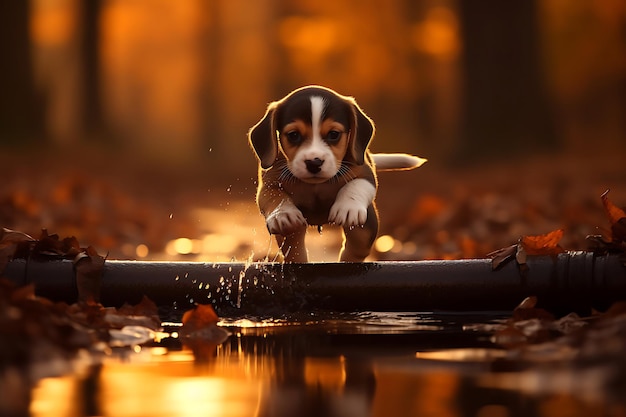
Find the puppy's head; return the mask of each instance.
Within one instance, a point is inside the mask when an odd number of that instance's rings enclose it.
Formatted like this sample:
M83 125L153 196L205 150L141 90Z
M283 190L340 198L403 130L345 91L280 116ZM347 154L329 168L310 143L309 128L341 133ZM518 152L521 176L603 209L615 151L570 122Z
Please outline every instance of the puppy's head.
M342 165L363 165L365 161L365 152L374 134L374 124L359 107L353 98L340 95L329 89L318 86L307 86L294 91L281 100L270 104L264 116L249 132L249 140L257 155L263 169L269 168L276 162L279 151L285 156L287 169L297 178L307 183L323 183L338 174Z

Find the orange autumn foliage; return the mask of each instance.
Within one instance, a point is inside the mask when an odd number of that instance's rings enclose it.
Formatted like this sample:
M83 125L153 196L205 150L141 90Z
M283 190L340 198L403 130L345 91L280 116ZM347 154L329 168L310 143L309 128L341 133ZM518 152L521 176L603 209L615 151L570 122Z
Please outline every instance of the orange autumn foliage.
M563 248L558 245L563 236L564 232L561 228L542 235L524 236L519 240L527 255L553 255L564 252Z
M185 312L182 319L183 327L188 334L208 326L215 325L220 320L211 305L200 305L193 309Z
M622 218L626 218L626 212L622 209L618 207L609 200L608 196L609 190L606 190L601 196L602 202L611 223L613 225L620 221Z

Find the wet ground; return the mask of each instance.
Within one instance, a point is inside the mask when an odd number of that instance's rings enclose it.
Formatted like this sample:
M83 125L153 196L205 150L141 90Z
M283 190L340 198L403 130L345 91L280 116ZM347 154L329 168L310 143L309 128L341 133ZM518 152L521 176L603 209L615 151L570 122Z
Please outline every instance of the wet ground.
M626 367L623 356L626 338L623 322L592 332L594 344L582 339L505 348L492 342L493 329L507 313L334 313L306 312L293 316L223 318L219 326L231 333L224 343L188 347L176 336L179 318L167 318L161 342L113 349L98 358L78 356L75 370L50 362L31 388L30 371L5 370L0 379L2 412L7 415L56 416L185 416L208 415L233 416L466 416L489 417L518 416L626 416ZM0 154L4 175L0 188L0 225L35 235L43 228L62 236L76 236L82 245L92 245L112 259L197 260L211 262L276 258L276 245L269 238L254 203L255 167L233 174L218 175L208 166L168 167L160 171L134 162L132 157L100 159L87 155L14 155ZM478 257L516 242L520 235L545 233L558 228L566 229L562 244L565 249L586 249L585 236L609 226L599 196L610 187L612 201L623 207L626 203L626 172L623 168L623 152L597 154L545 155L529 159L498 160L469 166L448 166L432 161L416 172L382 174L378 196L383 240L372 252L371 260L455 259ZM334 261L340 242L339 230L326 227L321 235L313 230L308 235L312 261Z
M183 344L176 337L167 337L153 346L120 349L104 360L102 365L87 367L79 374L41 380L33 390L29 411L31 416L189 416L208 415L231 416L474 416L482 417L519 416L623 416L626 412L623 379L619 380L601 363L572 365L572 361L549 361L539 364L530 364L492 343L488 334L474 325L498 324L505 315L498 313L445 314L441 313L382 313L338 314L318 313L272 319L242 318L224 320L219 324L232 335L220 346L203 346L204 354ZM165 323L165 331L175 335L177 324Z

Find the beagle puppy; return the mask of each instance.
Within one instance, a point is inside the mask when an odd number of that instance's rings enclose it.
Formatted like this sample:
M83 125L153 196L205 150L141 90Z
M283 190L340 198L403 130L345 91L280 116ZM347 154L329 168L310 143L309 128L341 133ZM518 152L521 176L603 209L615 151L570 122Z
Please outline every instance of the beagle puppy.
M370 154L367 148L375 133L374 124L353 99L321 86L306 86L292 92L279 101L270 103L264 116L249 132L248 139L259 161L259 175L257 195L257 204L266 221L269 233L275 235L286 262L308 262L305 244L306 229L310 225L336 224L343 227L344 240L339 259L345 262L361 262L368 256L378 231L378 216L374 201L377 189L376 171L412 169L424 163L426 159L404 154Z

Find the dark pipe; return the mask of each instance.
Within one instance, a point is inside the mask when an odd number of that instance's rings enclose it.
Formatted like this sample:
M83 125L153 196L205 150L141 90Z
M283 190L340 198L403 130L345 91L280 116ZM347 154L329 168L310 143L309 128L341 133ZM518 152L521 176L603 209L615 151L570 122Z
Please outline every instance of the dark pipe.
M164 262L106 261L101 284L101 302L106 305L118 305L124 302L135 303L145 294L159 305L176 305L185 309L195 303L212 303L222 314L256 312L269 314L302 309L330 309L346 311L364 310L377 311L392 310L418 311L441 310L464 311L489 310L512 310L525 296L536 295L545 308L566 312L591 308L605 308L615 301L626 299L626 269L617 255L597 256L589 252L567 252L554 257L545 256L529 257L525 274L521 273L514 260L493 271L490 259L396 262L307 264ZM20 284L34 283L38 294L54 300L75 301L77 294L73 265L70 261L42 262L15 260L8 264L3 275Z

